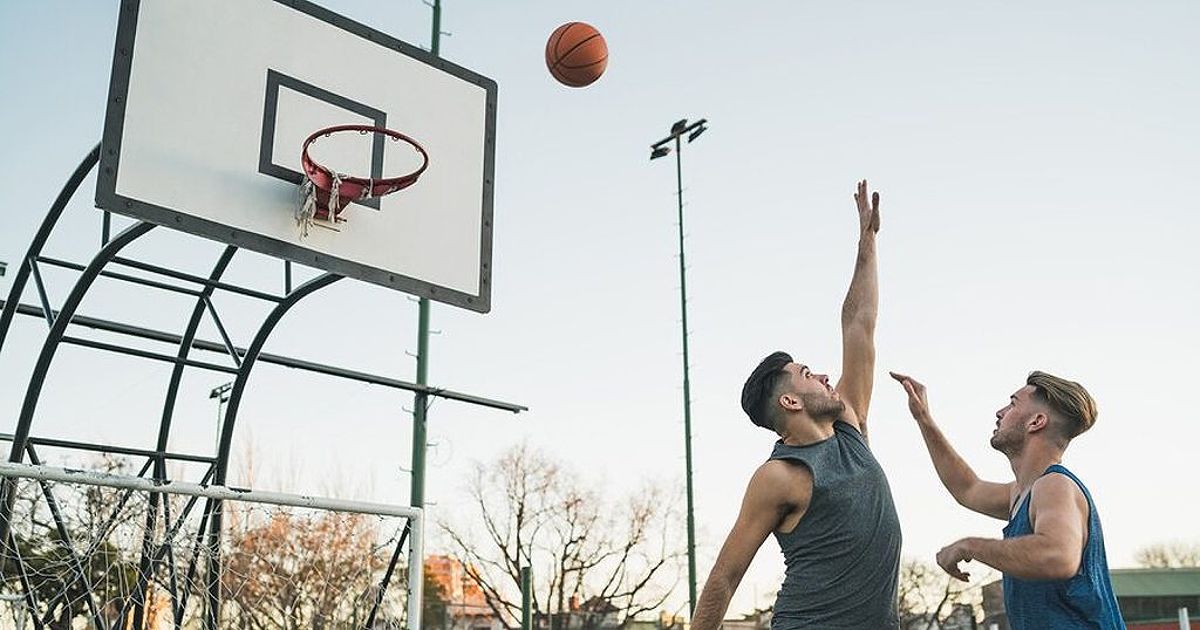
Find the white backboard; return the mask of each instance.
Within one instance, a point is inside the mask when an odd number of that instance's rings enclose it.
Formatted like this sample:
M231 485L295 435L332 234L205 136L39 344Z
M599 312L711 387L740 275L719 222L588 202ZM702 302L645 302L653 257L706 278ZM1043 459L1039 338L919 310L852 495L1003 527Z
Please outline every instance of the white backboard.
M96 202L100 208L480 312L490 309L492 209L496 84L489 79L304 0L122 0L102 150ZM429 167L414 186L382 198L347 208L337 231L314 228L303 238L296 221L302 140L317 129L338 124L368 124L396 130L419 141L429 155ZM347 174L375 177L399 175L411 170L398 142L359 143L359 155L334 155L337 167L370 169Z

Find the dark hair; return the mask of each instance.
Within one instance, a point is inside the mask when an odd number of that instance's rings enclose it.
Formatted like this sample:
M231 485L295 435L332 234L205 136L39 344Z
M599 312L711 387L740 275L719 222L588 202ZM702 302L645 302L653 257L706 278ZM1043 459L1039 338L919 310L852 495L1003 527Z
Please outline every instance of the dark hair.
M764 358L752 372L745 382L741 397L741 406L754 424L772 431L777 431L776 423L775 392L779 384L788 374L783 368L794 360L788 353L776 351Z
M1034 371L1028 376L1026 384L1034 387L1034 399L1048 406L1057 413L1068 423L1064 437L1069 440L1090 429L1093 425L1098 414L1097 405L1085 388L1078 383L1039 371Z

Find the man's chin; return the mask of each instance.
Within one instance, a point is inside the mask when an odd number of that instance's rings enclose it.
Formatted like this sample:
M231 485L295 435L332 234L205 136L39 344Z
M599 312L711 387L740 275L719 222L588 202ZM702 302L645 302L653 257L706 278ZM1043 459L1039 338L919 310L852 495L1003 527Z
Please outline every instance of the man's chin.
M989 442L991 447L995 450L1008 455L1015 451L1012 445L1007 444L999 434L992 436Z
M831 424L839 420L845 420L846 404L839 400L835 400L835 404L830 405L828 411L817 416L814 419L819 422Z

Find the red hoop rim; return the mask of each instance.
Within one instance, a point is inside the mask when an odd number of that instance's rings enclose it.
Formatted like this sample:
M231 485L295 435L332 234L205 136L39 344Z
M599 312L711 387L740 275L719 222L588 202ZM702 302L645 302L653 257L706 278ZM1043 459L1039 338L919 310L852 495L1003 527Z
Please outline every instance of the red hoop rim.
M402 133L381 127L375 127L368 125L335 125L315 131L303 143L301 161L306 176L316 189L328 194L332 191L335 175L332 170L318 163L309 156L309 146L319 138L342 132L379 133L411 145L422 157L422 165L411 173L395 177L376 179L353 176L337 176L340 181L338 195L339 201L380 197L407 188L415 183L428 166L429 156L423 147L414 139Z

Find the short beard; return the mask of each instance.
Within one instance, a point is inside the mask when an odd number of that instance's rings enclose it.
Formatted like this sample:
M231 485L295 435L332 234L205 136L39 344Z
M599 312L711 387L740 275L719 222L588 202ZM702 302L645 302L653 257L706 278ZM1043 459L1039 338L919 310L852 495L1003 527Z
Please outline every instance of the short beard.
M807 414L816 421L831 423L841 418L845 411L845 403L831 396L822 394L800 394L799 396Z
M990 437L990 446L994 449L1008 456L1013 456L1019 454L1023 447L1023 441L1016 439L1012 439L1012 437L1004 432L998 432Z

